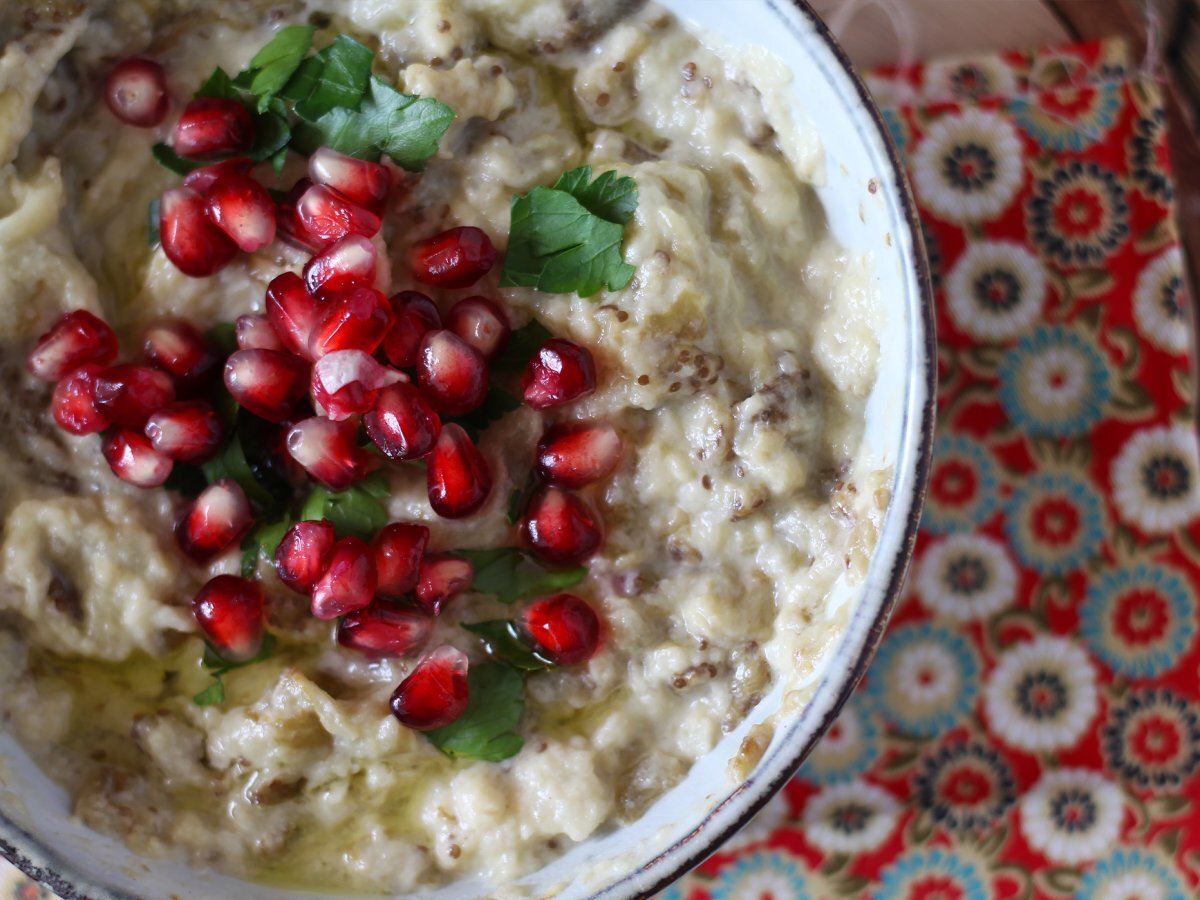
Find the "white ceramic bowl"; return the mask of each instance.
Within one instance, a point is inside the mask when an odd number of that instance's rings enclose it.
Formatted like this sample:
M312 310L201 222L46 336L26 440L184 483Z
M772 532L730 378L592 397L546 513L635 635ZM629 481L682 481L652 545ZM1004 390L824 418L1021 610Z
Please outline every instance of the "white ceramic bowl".
M658 0L681 17L731 45L761 45L789 64L794 73L794 115L820 134L825 148L825 180L816 188L833 231L846 248L869 255L885 316L880 374L867 409L866 449L872 464L893 467L892 499L865 584L842 587L834 602L849 605L849 627L818 665L811 702L798 711L780 714L772 743L749 779L731 785L725 767L751 726L780 711L783 691L778 688L636 824L591 838L546 868L500 891L500 895L627 898L652 893L702 860L739 827L788 780L838 712L868 664L901 586L912 549L927 473L932 436L935 365L930 292L918 221L903 171L876 110L834 39L809 7L781 0ZM218 873L135 856L126 847L71 820L66 793L47 779L11 736L0 733L0 852L65 898L152 898L267 900L308 895L249 885ZM496 886L460 883L437 893L446 899L499 895Z

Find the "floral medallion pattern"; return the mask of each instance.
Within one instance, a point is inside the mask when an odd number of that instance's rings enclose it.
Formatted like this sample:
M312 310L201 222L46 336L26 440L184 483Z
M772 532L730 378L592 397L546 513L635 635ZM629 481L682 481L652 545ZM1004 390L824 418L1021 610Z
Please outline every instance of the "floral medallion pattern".
M765 840L718 852L671 890L681 900L792 898L1059 898L1175 900L1200 896L1200 447L1193 415L1190 302L1178 245L1159 87L1135 74L1122 44L1100 43L874 72L870 83L892 103L884 118L909 163L928 247L935 253L940 419L924 519L908 581L883 642L860 687L784 793L788 809Z

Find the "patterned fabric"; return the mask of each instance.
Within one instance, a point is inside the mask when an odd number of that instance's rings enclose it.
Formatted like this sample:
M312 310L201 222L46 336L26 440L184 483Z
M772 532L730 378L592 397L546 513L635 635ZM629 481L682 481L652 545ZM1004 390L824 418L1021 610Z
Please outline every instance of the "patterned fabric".
M907 590L869 675L796 779L726 847L662 895L670 900L784 900L1023 897L1183 900L1200 892L1200 693L1196 625L1200 571L1200 463L1192 405L1188 312L1158 86L1129 76L1124 45L1101 43L875 72L869 78L909 167L924 221L938 305L940 425L927 509ZM0 873L1 895L33 900L46 894L11 871Z
M1124 45L1110 42L880 71L868 78L908 164L934 268L939 340L939 427L925 518L908 584L880 650L856 695L783 795L768 830L757 824L665 893L670 900L824 898L1083 898L1180 900L1200 895L1200 697L1197 616L1200 585L1200 473L1190 360L1191 336L1158 85L1131 76Z

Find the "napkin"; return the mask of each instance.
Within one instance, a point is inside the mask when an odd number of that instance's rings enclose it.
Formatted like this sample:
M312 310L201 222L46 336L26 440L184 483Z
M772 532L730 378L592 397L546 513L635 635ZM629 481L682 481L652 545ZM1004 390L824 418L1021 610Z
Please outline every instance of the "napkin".
M1110 41L878 70L867 76L914 184L933 273L938 333L939 421L927 505L909 579L877 657L839 718L784 792L723 849L663 894L668 898L820 898L1193 898L1200 884L1200 636L1196 635L1200 582L1200 465L1194 409L1189 302L1176 227L1160 85L1132 70L1125 44Z

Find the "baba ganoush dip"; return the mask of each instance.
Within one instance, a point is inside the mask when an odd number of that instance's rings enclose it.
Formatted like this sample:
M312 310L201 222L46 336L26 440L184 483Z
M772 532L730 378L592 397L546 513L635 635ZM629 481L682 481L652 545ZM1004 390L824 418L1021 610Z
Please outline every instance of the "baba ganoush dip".
M0 702L5 724L69 795L78 818L149 856L173 856L271 883L337 890L407 892L475 875L497 885L533 870L593 834L635 820L743 719L775 684L804 684L842 625L826 608L836 582L863 579L887 500L887 475L860 463L866 400L876 378L878 309L867 265L831 239L812 184L822 173L821 136L788 117L785 67L760 53L714 49L653 3L550 0L246 0L52 0L0 10L0 367L0 516ZM375 52L373 71L386 86L442 102L455 113L435 155L394 190L375 237L382 292L427 291L442 312L472 294L498 302L518 332L532 321L594 357L595 389L564 406L507 409L476 435L494 484L481 510L457 519L434 514L421 464L384 464L381 498L388 520L426 525L431 553L513 545L510 502L521 497L538 441L549 426L579 420L611 424L624 447L614 473L581 492L603 523L603 543L568 590L594 609L602 626L589 659L521 674L524 703L506 759L451 755L391 713L388 700L422 655L366 656L334 640L338 622L311 616L308 599L279 582L268 557L249 560L275 646L262 660L223 673L218 697L191 601L210 577L247 571L238 544L200 565L180 552L175 523L188 502L186 489L141 488L116 478L99 450L107 435L63 433L51 415L50 386L25 371L30 347L65 311L86 309L113 326L127 360L137 361L139 334L163 317L182 317L204 330L264 311L265 290L283 272L301 272L312 253L277 239L201 278L185 275L147 233L147 207L180 180L150 154L215 66L236 74L282 27L312 24L314 49L347 34ZM456 227L480 227L504 258L513 201L583 165L636 182L637 201L620 248L633 276L590 297L500 285L501 263L468 288L416 282L409 253L414 242ZM158 128L120 123L101 97L105 75L127 57L154 59L165 70L172 108ZM461 624L519 618L523 607L471 587L449 600L434 621L426 648L449 646L482 665L484 644ZM304 154L288 152L264 183L284 191L306 172Z

